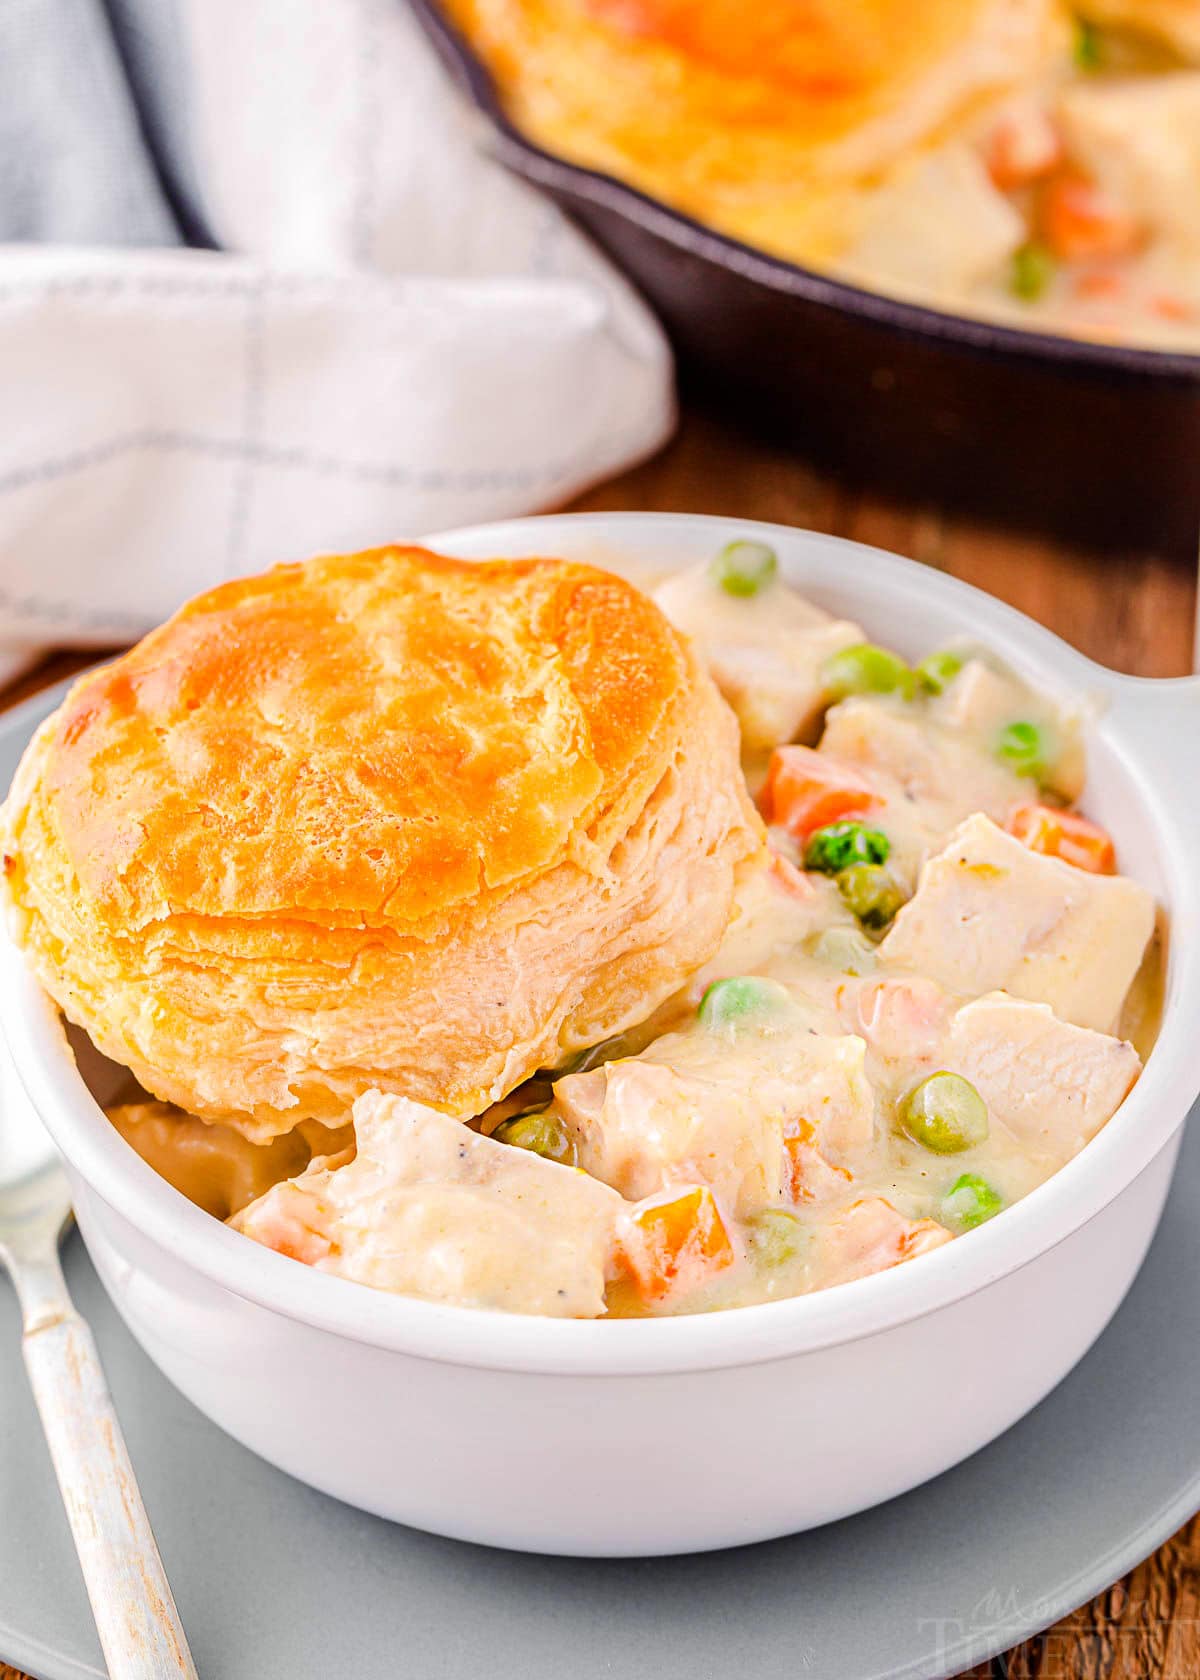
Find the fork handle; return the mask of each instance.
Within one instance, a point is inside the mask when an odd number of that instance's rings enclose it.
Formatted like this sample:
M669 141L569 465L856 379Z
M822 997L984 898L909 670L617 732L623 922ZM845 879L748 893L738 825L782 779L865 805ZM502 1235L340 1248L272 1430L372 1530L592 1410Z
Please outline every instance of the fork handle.
M110 1680L196 1680L196 1673L89 1327L71 1307L61 1314L27 1323L22 1350L78 1554Z

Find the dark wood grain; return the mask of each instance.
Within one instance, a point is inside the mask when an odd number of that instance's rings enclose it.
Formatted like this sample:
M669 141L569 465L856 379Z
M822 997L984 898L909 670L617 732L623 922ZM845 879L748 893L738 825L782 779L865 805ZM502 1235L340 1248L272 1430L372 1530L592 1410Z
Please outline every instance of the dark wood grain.
M988 590L1057 631L1087 654L1117 668L1142 675L1179 675L1191 669L1196 582L1196 566L1145 551L1115 555L1072 548L952 516L932 506L913 507L845 489L780 448L742 438L705 417L691 416L671 446L652 461L584 495L573 506L583 509L633 508L701 512L771 520L827 531L905 554Z
M785 448L747 439L700 415L689 415L672 445L655 459L581 497L572 505L581 509L645 509L717 513L811 527L897 551L985 588L1052 628L1090 656L1124 671L1146 676L1180 675L1192 668L1196 589L1196 567L1147 551L1116 555L1073 548L952 516L934 506L909 506L852 490L817 472ZM1196 1680L1200 1675L1200 1523L1198 1517L1122 1580L1051 1628L962 1680ZM96 657L58 654L0 698L7 704ZM16 1670L0 1665L0 1680L25 1680Z
M45 688L66 678L117 650L110 649L104 650L91 649L86 651L57 650L40 659L34 667L0 692L0 709L7 709ZM1 1670L0 1680L5 1680Z

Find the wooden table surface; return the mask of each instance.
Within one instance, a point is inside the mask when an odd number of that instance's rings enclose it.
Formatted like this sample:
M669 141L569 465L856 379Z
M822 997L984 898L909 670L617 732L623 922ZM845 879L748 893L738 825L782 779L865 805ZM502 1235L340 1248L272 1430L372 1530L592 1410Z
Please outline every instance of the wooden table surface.
M846 487L797 460L786 448L746 440L700 415L689 415L673 445L652 461L586 494L574 505L588 510L641 509L704 512L765 519L832 532L899 552L985 588L1046 624L1086 653L1123 671L1149 676L1179 675L1191 669L1196 598L1196 563L1147 551L1105 556L993 528L928 507L910 508ZM1195 1680L1200 1674L1200 1524L1198 1517L1129 1575L1062 1622L970 1674L971 1680ZM0 696L4 706L87 661L78 654L59 653ZM16 1671L0 1663L0 1680L23 1680Z

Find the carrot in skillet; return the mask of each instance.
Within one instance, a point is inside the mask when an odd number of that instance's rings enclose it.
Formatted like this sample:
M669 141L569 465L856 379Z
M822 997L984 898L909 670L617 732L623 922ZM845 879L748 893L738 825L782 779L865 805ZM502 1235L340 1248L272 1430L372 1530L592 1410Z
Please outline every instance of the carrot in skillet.
M1047 182L1040 199L1039 218L1041 233L1054 256L1066 261L1119 257L1131 253L1141 241L1141 223L1098 185L1083 175L1068 172L1057 175Z
M1002 191L1009 191L1043 178L1059 166L1063 157L1062 140L1049 113L1036 109L1008 113L997 123L988 140L985 151L985 164L993 181Z

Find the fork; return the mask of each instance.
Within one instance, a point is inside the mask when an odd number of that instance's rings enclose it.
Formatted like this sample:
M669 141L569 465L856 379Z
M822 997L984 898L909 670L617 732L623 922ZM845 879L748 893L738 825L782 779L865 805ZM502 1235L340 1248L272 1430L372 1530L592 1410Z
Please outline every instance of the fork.
M12 1078L0 1080L0 1129L35 1155L7 1176L0 1152L0 1261L14 1280L22 1315L24 1358L79 1558L110 1680L198 1680L187 1642L135 1477L90 1329L72 1305L59 1260L59 1241L71 1218L71 1196L66 1174L36 1116Z

